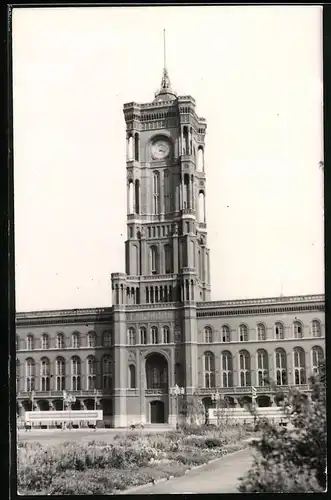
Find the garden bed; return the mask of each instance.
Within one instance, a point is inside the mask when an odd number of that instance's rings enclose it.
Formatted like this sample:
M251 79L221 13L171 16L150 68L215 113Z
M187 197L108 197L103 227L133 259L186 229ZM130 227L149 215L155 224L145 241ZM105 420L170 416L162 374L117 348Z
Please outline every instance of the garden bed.
M245 440L249 435L242 427L234 426L221 430L205 427L188 428L177 431L172 431L159 435L130 432L115 436L113 444L94 441L83 443L69 441L55 445L42 445L38 443L21 443L18 448L18 490L20 494L27 495L35 494L46 495L69 495L112 494L118 490L122 490L173 476L181 476L190 468L203 464L246 446Z

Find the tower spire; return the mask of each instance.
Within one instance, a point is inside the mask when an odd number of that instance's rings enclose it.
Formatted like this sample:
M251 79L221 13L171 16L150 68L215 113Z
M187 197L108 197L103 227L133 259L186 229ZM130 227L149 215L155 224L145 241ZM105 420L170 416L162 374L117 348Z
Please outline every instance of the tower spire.
M171 84L166 64L166 31L164 28L163 33L163 53L164 59L163 70L160 89L158 91L155 95L156 100L173 100L177 97L176 96L175 92L172 91Z

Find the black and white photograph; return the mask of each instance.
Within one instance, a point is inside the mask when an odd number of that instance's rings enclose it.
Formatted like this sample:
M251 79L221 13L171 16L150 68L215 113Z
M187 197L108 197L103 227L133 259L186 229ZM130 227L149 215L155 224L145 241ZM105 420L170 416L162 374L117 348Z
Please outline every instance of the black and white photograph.
M326 397L324 249L323 34L323 6L275 5L123 5L83 6L11 7L15 280L17 491L19 495L73 495L255 493L313 493L326 491Z

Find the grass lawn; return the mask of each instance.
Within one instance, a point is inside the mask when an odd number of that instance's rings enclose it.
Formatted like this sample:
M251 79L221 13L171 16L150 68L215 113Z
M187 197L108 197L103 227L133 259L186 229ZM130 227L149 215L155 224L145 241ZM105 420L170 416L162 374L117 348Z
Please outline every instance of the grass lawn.
M80 443L72 441L56 444L24 443L18 444L18 492L23 495L39 494L43 495L56 494L73 495L96 494L104 495L159 479L183 475L186 470L194 466L203 464L213 459L221 457L228 453L245 447L244 440L251 434L241 426L230 426L223 429L201 426L203 427L189 427L176 431L170 431L163 434L142 434L138 432L129 432L116 435L112 444L94 441Z

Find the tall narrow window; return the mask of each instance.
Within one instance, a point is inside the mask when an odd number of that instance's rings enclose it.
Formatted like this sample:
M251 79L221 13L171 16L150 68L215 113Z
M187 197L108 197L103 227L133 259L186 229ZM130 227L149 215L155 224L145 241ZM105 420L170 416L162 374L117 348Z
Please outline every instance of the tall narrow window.
M132 364L130 364L129 367L129 388L131 389L135 389L136 387L136 367Z
M96 360L94 356L90 356L87 360L87 390L92 390L96 389L96 374L97 370L96 369Z
M47 350L49 347L49 339L48 334L44 333L42 336L41 347L42 349Z
M295 385L299 385L306 384L306 372L305 351L300 347L295 347L294 350L293 354L294 358L294 381Z
M87 336L87 346L90 348L94 348L96 345L96 336L95 332L89 332Z
M202 171L204 170L204 154L202 146L200 146L198 147L197 164L197 170L201 172Z
M40 366L41 386L41 391L49 391L50 389L50 363L48 358L43 358L42 357Z
M248 341L248 329L246 325L242 324L239 327L239 338L240 342Z
M33 350L34 348L34 338L32 334L28 334L27 339L27 350Z
M204 355L204 387L207 388L214 388L215 386L215 357L213 353L211 352L206 352Z
M251 384L251 376L250 359L250 355L247 350L243 350L239 352L239 365L240 371L239 369L240 377L240 386L244 387L246 386L250 386Z
M137 178L137 180L135 180L135 213L138 214L140 213L140 182Z
M65 390L65 362L64 358L61 357L56 359L56 389L57 391L61 391Z
M199 194L199 202L198 209L199 207L198 214L198 222L201 223L205 223L205 198L204 191L200 191Z
M136 340L135 329L132 327L131 326L128 330L128 344L130 345L134 345L136 344Z
M140 330L140 343L145 345L146 343L147 345L147 334L146 329L145 327L141 327Z
M275 339L278 340L283 340L284 338L284 331L283 324L279 322L278 321L275 325L274 329L275 335Z
M71 382L71 387L73 391L81 390L81 361L79 357L78 356L74 356L71 361L71 378L72 384Z
M156 246L152 246L151 248L150 246L150 256L151 270L151 274L158 274L158 255L157 248Z
M157 327L152 327L151 330L151 343L153 344L157 344L158 342L158 332Z
M172 255L171 246L169 245L165 245L164 250L165 271L166 274L168 274L172 273Z
M318 346L314 346L312 349L312 371L314 375L318 374L319 372L319 368L321 363L324 359L324 356L322 347Z
M164 326L162 330L163 336L163 343L168 344L170 341L170 332L169 327L165 326Z
M134 138L134 157L135 161L139 161L139 134L137 133L135 133Z
M265 341L266 339L266 333L265 326L261 323L260 322L257 326L257 340L260 341Z
M230 330L228 326L227 325L223 325L221 329L221 336L222 342L230 342Z
M80 336L79 332L74 332L72 335L72 347L75 348L79 348L80 346Z
M134 206L134 186L133 181L131 178L128 182L128 213L133 215L135 207Z
M167 170L165 170L164 175L164 200L165 214L170 213L172 209L171 204L171 181L170 172Z
M103 357L102 362L102 377L103 383L102 381L103 389L106 390L110 390L112 387L112 361L111 356L107 355Z
M276 364L276 384L280 386L283 385L287 385L288 381L287 374L287 356L285 350L281 348L277 348L275 352Z
M62 333L58 333L56 337L56 348L59 349L64 349L65 345L64 339L64 335Z
M302 325L299 321L295 321L293 324L293 335L295 339L298 339L303 337L303 330Z
M204 329L204 342L207 343L212 343L213 339L212 338L212 331L211 327L207 326Z
M160 187L159 172L153 172L153 214L157 216L160 212Z
M31 358L27 358L25 364L25 375L26 384L25 384L27 393L32 391L35 390L35 361Z
M258 386L264 386L268 385L269 379L269 370L268 355L267 351L263 349L259 349L257 352L257 378Z
M110 331L107 331L103 333L103 346L106 347L111 347L112 343L112 336Z
M233 387L233 371L232 354L228 351L223 351L221 355L221 360L222 382L222 387L226 388L229 387Z
M16 392L17 394L20 390L20 382L21 372L20 374L21 368L20 362L17 358L16 360Z
M316 337L314 338L321 337L321 325L319 321L317 320L313 320L311 324L311 336Z

